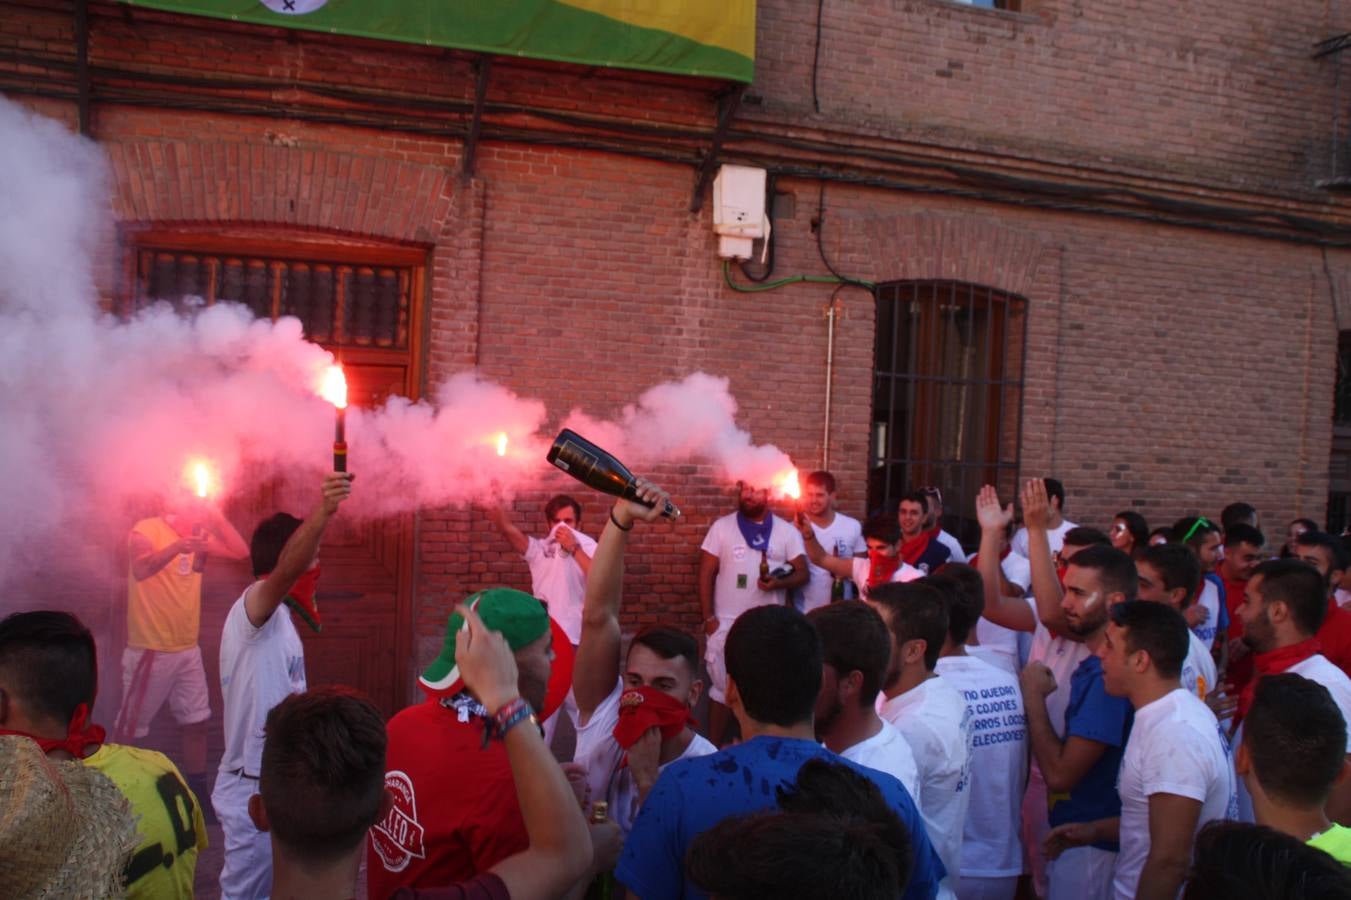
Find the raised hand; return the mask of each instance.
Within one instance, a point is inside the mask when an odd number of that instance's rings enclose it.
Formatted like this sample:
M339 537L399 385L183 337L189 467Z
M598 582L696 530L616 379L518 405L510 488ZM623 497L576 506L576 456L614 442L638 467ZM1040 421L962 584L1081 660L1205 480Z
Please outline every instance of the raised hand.
M976 506L977 518L982 530L990 530L1002 533L1013 520L1014 513L1012 502L1006 507L1001 507L997 491L993 485L984 485L976 497Z

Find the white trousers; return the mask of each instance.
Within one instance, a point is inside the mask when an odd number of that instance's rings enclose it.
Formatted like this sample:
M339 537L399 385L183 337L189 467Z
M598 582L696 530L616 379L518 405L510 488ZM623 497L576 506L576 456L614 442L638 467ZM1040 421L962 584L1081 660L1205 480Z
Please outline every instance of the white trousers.
M1112 882L1117 853L1089 847L1077 847L1065 851L1054 860L1048 860L1046 864L1047 886L1046 900L1109 900L1113 895Z
M258 780L220 771L210 799L223 831L224 857L220 878L221 900L266 900L270 895L272 875L272 853L269 833L258 831L248 814L249 797L258 792Z

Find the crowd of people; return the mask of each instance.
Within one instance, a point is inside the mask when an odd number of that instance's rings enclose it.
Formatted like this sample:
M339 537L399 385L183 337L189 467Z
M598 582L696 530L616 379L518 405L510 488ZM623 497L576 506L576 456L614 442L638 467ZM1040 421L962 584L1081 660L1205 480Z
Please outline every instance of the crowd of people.
M698 552L699 630L658 622L623 635L624 566L632 531L654 527L666 492L640 479L637 501L615 500L596 539L582 532L582 504L564 495L546 504L546 535L529 537L499 508L487 517L531 569L532 593L490 586L457 602L438 655L418 678L424 699L386 720L370 701L349 688L306 689L303 642L294 620L313 626L322 534L353 489L349 474L329 474L307 519L279 513L259 524L248 544L218 512L188 506L136 524L130 537L129 606L121 705L112 739L89 718L98 689L95 638L74 615L46 609L0 619L0 896L188 897L210 819L223 833L222 898L352 898L362 878L370 898L962 898L1351 897L1351 733L1351 557L1345 540L1296 519L1280 547L1269 546L1252 506L1231 503L1217 520L1191 515L1154 531L1137 511L1120 512L1104 531L1068 520L1064 486L1053 478L1027 480L1015 504L987 485L974 503L980 542L971 558L944 528L941 490L917 489L862 524L837 510L834 477L813 471L791 516L776 516L765 489L739 484L736 510L714 521ZM228 611L219 647L225 750L208 791L203 724L211 715L197 633L203 561L211 555L250 559L254 577ZM183 728L182 771L165 755L135 746L164 702ZM565 720L576 737L571 762L558 762L554 727Z

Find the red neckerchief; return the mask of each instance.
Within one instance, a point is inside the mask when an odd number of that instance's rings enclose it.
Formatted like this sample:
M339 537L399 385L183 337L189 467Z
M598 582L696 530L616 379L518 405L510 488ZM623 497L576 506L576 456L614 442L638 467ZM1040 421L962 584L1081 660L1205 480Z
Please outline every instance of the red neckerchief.
M66 737L61 739L45 739L20 731L0 729L0 735L17 735L27 737L36 742L45 754L58 749L65 750L77 759L82 759L95 752L104 743L106 736L105 729L101 726L88 724L89 710L87 704L79 704L76 709L69 724Z
M1293 666L1319 653L1322 647L1316 637L1287 646L1253 656L1254 676L1242 690L1235 718L1236 727L1246 714L1253 701L1257 684L1262 676L1283 673Z
M686 725L696 727L697 723L686 704L650 686L642 686L624 691L620 699L618 719L613 731L616 742L625 750L629 749L651 728L660 727L662 740L669 740L679 735Z
M869 570L867 581L867 587L871 589L880 585L890 582L896 571L900 568L901 560L899 556L890 556L875 550L868 550Z
M315 597L321 566L316 565L298 578L284 599L288 606L292 609L316 632L321 632L322 628L321 618ZM261 577L267 577L267 573Z
M916 566L928 547L932 539L936 538L941 529L939 525L928 531L923 531L915 537L907 540L903 540L900 549L899 556L909 565Z

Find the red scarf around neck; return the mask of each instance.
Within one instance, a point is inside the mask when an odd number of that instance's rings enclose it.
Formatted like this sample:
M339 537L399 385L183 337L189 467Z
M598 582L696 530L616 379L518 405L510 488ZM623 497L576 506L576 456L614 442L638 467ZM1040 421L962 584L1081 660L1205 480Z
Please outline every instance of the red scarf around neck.
M928 531L921 531L916 537L902 541L899 554L905 563L915 567L928 548L931 541L939 534L941 527L936 526Z
M315 596L321 567L317 565L308 570L299 577L283 600L293 610L316 632L322 632L322 623ZM260 577L266 578L269 572Z
M83 759L95 752L105 741L106 735L104 727L89 723L89 709L87 704L79 704L76 709L69 724L66 737L59 739L40 738L26 732L0 729L0 735L17 735L27 737L36 742L45 754L58 749L64 749L77 759Z
M1253 701L1257 684L1261 677L1285 672L1293 666L1319 653L1321 649L1319 640L1315 637L1290 645L1253 656L1254 674L1240 693L1239 702L1235 717L1235 727L1245 717Z

